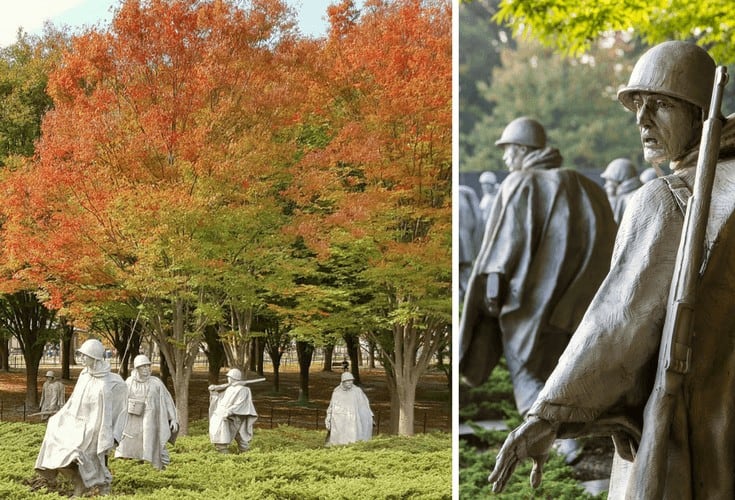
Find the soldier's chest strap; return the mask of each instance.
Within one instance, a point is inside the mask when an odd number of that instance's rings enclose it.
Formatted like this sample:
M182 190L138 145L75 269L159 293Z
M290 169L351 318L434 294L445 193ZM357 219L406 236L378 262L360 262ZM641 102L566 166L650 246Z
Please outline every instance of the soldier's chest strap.
M692 194L691 189L681 177L677 175L671 174L672 175L663 176L662 178L666 183L674 198L682 214L685 215L688 201Z

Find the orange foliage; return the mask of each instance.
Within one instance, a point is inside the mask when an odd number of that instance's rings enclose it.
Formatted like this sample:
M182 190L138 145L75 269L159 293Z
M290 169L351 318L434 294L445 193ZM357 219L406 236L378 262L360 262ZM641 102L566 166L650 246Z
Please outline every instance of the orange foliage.
M315 45L297 43L292 13L282 0L253 0L245 10L232 1L161 0L123 1L107 31L92 30L75 37L55 71L49 77L48 91L56 105L45 117L36 160L25 168L6 175L0 187L5 199L2 255L0 259L5 279L0 288L11 287L21 279L47 290L51 306L129 294L123 283L142 270L141 263L161 255L162 242L182 241L207 225L207 213L228 206L234 211L258 202L272 189L262 179L279 177L273 170L294 156L290 142L274 139L280 128L288 127L302 97L295 83L303 50L313 50Z
M451 207L450 202L451 155L451 4L448 0L432 2L418 0L368 1L360 12L351 0L344 0L328 10L331 28L315 71L324 80L310 87L312 99L311 113L329 124L329 140L325 146L306 149L304 157L294 169L294 183L285 193L299 205L304 218L312 219L321 213L320 231L314 231L314 222L301 225L309 231L302 234L315 247L328 248L331 227L346 229L356 236L368 234L380 241L395 242L406 239L406 232L396 228L409 219L424 221L433 227L430 233L414 236L411 243L426 245L427 238L433 240L436 249L429 258L450 268ZM414 253L423 251L408 244Z

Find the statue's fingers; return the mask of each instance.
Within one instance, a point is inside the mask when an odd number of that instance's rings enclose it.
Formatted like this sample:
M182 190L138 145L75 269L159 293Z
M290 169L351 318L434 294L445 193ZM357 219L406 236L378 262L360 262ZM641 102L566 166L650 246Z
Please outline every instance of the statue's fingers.
M536 489L540 484L542 480L543 473L543 469L544 465L548 458L548 455L543 455L543 456L532 458L533 462L533 465L530 477L530 481L532 488Z
M504 488L516 467L518 462L518 461L514 453L513 455L501 457L499 454L498 461L492 474L488 477L488 481L493 484L493 491L497 493L501 492Z

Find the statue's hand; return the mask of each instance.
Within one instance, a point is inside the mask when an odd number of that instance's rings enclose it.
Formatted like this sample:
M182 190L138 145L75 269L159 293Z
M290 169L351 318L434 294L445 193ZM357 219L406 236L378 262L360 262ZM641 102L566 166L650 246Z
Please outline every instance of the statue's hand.
M176 433L178 430L179 426L177 422L175 421L171 421L170 424L170 429L172 433Z
M86 463L85 462L83 458L84 454L79 450L78 449L73 452L72 457L72 461L78 462L77 463L82 466Z
M543 468L557 433L557 426L548 421L532 416L508 435L497 457L495 467L487 480L493 484L493 490L496 494L503 490L516 467L523 460L530 457L533 461L533 468L531 472L530 482L533 488L538 487L541 483Z

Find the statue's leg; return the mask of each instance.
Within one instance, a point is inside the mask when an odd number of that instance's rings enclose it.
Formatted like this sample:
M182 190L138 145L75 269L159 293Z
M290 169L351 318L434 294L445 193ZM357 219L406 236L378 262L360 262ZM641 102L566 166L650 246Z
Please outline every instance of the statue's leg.
M71 480L74 486L73 497L81 497L86 493L87 489L77 468L72 466L65 468L59 470Z
M237 426L237 430L235 435L235 439L238 445L239 452L245 452L249 450L249 444L251 437L247 431L247 417L238 417L236 421Z

